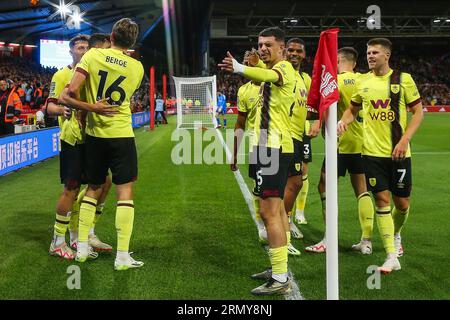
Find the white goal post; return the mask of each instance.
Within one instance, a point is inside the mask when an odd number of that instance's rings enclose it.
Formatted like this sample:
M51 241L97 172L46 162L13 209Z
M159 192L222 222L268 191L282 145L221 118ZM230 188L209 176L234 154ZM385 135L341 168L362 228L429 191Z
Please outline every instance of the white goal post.
M177 128L191 128L206 127L215 128L217 125L215 116L217 107L217 100L216 93L217 89L216 80L216 76L188 78L190 77L177 77L173 76L176 91L177 113Z

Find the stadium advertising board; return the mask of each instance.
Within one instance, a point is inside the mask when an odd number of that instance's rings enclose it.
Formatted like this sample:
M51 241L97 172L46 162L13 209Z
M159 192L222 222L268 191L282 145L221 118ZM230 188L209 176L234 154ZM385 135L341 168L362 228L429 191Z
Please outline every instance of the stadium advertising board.
M440 106L424 106L423 111L426 112L450 112L450 106L444 106L438 105Z
M148 112L140 112L132 114L132 127L135 128L141 127L142 125L147 124L149 123L150 119L150 113Z
M0 138L0 176L19 169L25 167L55 156L59 154L59 128L52 128L9 136Z
M60 148L59 139L60 131L58 127L20 134L18 134L0 138L0 176L4 175L8 173L36 163L55 156L59 155ZM141 112L139 113L132 114L132 120L133 128L137 128L145 124L148 124L150 116L148 112Z

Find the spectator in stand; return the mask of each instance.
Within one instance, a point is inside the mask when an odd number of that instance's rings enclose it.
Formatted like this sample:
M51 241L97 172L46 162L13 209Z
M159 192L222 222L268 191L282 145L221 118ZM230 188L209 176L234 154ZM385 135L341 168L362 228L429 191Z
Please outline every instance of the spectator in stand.
M22 108L22 104L18 95L15 90L13 83L4 78L0 78L0 136L6 135L14 133L14 123L17 119L17 116Z
M28 105L30 105L33 91L33 87L31 85L27 85L26 92L26 99L25 97L26 102L24 102Z
M36 113L36 125L38 129L45 128L45 108L43 105Z
M20 81L16 79L15 86L16 92L18 95L23 105L24 103L25 105L25 92L23 88L22 89L22 85L21 81Z
M167 124L167 120L164 114L164 101L159 93L155 102L156 103L155 108L155 116L156 124L160 123Z
M45 102L43 99L43 91L41 87L41 83L39 82L36 83L36 88L33 94L32 109L40 109L44 102Z

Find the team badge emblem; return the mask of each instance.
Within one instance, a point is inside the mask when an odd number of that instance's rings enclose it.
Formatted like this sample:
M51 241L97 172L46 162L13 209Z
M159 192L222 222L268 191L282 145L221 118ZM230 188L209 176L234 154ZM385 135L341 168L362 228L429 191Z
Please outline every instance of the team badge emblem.
M399 93L400 89L400 85L398 84L395 84L391 85L391 91L395 94Z
M296 163L295 166L296 171L300 171L301 169L301 164L300 163Z
M376 184L376 178L369 178L369 182L372 187L374 187Z

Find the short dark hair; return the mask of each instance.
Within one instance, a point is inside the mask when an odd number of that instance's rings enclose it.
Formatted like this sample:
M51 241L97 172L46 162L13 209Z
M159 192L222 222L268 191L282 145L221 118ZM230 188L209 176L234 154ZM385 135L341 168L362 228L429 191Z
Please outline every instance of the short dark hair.
M292 38L288 40L286 46L288 46L292 43L297 43L303 45L305 48L306 46L305 41L299 38Z
M270 27L263 30L259 33L259 37L269 37L271 36L275 37L275 40L280 42L284 42L285 40L285 32L281 29L278 27Z
M139 28L137 24L132 20L128 18L122 18L114 24L111 35L115 45L125 49L131 48L135 44L137 37L139 33Z
M338 50L338 54L339 54L343 55L346 59L350 61L357 62L358 58L358 52L352 47L343 47Z
M110 42L110 34L104 33L94 33L90 36L89 41L89 48L92 48L99 44L103 44L106 41Z
M393 47L392 43L389 39L385 38L372 38L367 42L367 46L380 45L384 47L390 51L391 53L392 51L392 47Z
M77 42L82 41L89 42L89 36L87 35L81 34L74 37L70 40L69 45L70 49L72 49L75 45Z

